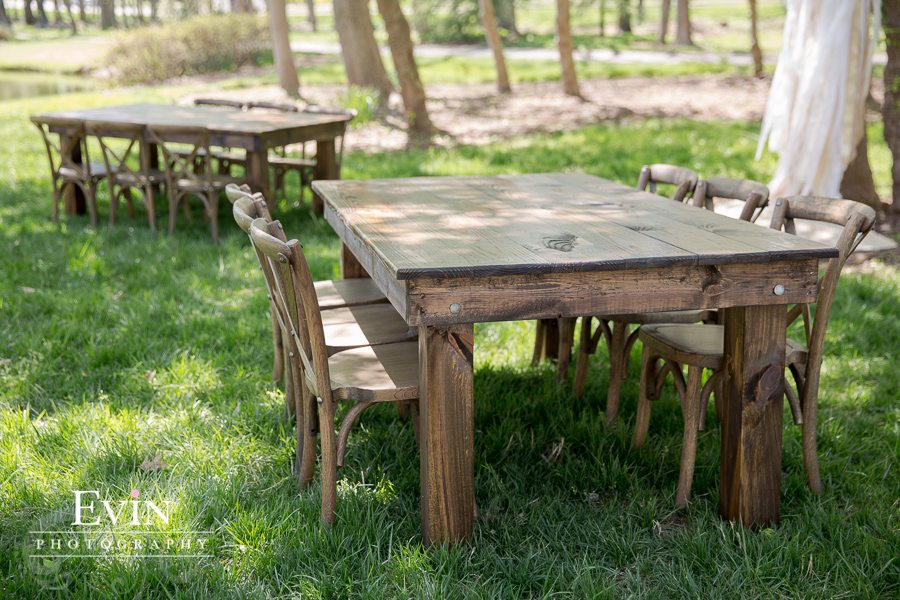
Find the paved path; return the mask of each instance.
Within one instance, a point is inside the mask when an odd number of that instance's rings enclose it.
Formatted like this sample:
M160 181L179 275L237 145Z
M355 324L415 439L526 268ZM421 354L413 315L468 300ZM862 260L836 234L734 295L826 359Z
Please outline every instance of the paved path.
M575 60L622 64L678 64L687 63L726 64L734 66L752 66L752 59L749 53L733 53L721 54L707 51L687 52L646 50L576 49ZM472 45L454 45L420 44L415 46L415 53L417 57L440 58L457 56L464 57L492 58L491 52L486 46ZM531 48L511 47L503 50L507 59L528 61L541 60L555 61L560 57L556 48ZM319 54L341 54L340 43L296 40L291 42L291 48L296 53ZM885 54L879 54L874 57L876 64L884 64L886 60ZM765 56L766 64L774 64L777 57ZM386 53L388 49L383 46L382 51Z

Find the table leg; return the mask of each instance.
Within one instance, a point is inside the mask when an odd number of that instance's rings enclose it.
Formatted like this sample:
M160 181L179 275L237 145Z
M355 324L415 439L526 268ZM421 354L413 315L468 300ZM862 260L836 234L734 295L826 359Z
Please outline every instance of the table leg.
M782 424L784 383L783 379L786 337L786 311L783 305L729 308L725 310L724 374L721 424L720 495L720 512L723 518L740 521L747 526L760 526L777 523L779 519L781 479Z
M346 245L341 243L341 275L343 279L366 278L371 277Z
M77 185L69 185L63 186L63 203L65 214L85 214L87 209L86 199L83 190ZM71 161L79 165L82 161L82 157L81 144L72 134L65 132L60 132L60 149L71 148Z
M267 202L270 211L274 213L274 202L271 196L269 181L268 150L263 148L262 150L248 150L246 156L247 163L246 174L247 183L253 192L262 193Z
M314 179L319 180L332 180L339 179L340 175L336 152L336 146L334 138L329 140L316 140L316 163ZM321 215L323 212L323 203L316 193L312 193L312 209L314 214Z
M443 327L419 326L420 420L420 500L422 534L425 544L455 543L468 539L472 534L475 508L474 489L473 324L462 324Z
M536 366L543 360L557 360L559 353L559 347L560 331L558 319L541 319L536 322L536 330L535 345L533 353L532 363Z

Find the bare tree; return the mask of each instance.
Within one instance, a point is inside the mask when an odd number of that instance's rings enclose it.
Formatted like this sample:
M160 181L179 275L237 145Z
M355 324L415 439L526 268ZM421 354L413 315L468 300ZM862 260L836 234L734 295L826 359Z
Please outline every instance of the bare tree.
M758 34L758 21L757 0L749 0L751 33L751 50L754 66L754 72L756 77L762 77L764 68L763 61L763 57L759 43Z
M632 33L631 18L631 9L630 0L618 0L618 25L620 33Z
M665 44L668 33L669 24L671 7L671 0L662 0L661 5L661 17L659 26L658 41L661 44Z
M683 45L692 45L691 30L691 26L689 12L689 0L678 0L677 5L676 44Z
M840 192L843 197L866 203L881 213L881 202L876 190L872 172L869 162L867 148L868 142L865 124L862 126L862 136L857 146L855 156L845 169L840 186Z
M6 10L3 0L0 0L0 25L12 26L12 22Z
M32 0L24 0L23 17L24 21L26 25L34 25L36 21L32 10L31 5Z
M99 0L101 19L101 25L102 29L116 28L117 24L115 12L115 5L114 0Z
M333 0L335 26L338 32L348 84L373 88L380 91L382 102L387 102L393 87L387 75L375 37L370 15L368 0Z
M40 28L46 26L49 22L48 18L45 11L43 0L36 0L37 10L38 15L37 24Z
M420 133L431 133L434 128L427 111L425 91L420 78L414 56L413 47L409 24L401 8L399 0L377 0L378 9L385 24L390 48L410 131Z
M63 0L63 1L72 35L77 35L78 32L75 18L72 12L71 4L71 0Z
M606 0L599 0L599 37L605 37L605 18L606 4Z
M557 35L562 71L563 87L566 94L582 98L577 78L573 56L573 47L570 23L570 0L557 0Z
M518 35L517 23L516 19L515 0L494 0L494 5L498 26L508 31L514 35Z
M882 110L884 127L884 138L891 151L893 159L892 174L892 196L893 200L891 210L895 218L900 215L900 2L894 1L887 1L882 3L883 21L887 50L887 62L884 72L884 84L885 92Z
M315 10L315 0L306 0L307 10L307 18L313 32L318 32L318 27L317 20Z
M506 67L502 44L498 30L492 0L479 0L480 13L482 23L487 41L492 50L497 72L497 79L498 91L501 93L511 93L511 87Z
M289 29L286 11L286 0L267 0L269 16L269 23L273 46L274 61L279 80L279 84L291 98L300 98L300 84L290 45L289 34Z

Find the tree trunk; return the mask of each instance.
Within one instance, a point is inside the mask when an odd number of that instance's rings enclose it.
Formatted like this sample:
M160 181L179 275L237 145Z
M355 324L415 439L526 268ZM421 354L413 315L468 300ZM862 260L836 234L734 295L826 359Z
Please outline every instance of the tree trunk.
M680 45L692 45L691 32L691 26L689 12L689 0L678 0L677 5L676 43Z
M480 11L481 19L487 41L492 50L497 72L497 85L499 93L511 93L511 88L504 56L503 49L496 22L492 0L479 0Z
M573 48L570 24L570 0L557 0L557 30L558 44L561 62L564 93L581 98L573 56Z
M11 21L7 12L5 8L3 0L0 0L0 24L11 26Z
M155 23L159 21L158 10L159 0L150 0L151 13L150 14L150 21Z
M47 25L49 21L46 14L42 0L37 0L37 2L38 26L42 27Z
M599 0L599 37L605 37L605 16L606 0Z
M59 0L53 0L54 5L55 17L54 24L58 25L62 23L62 15Z
M390 48L410 131L420 133L430 133L434 128L427 111L425 93L415 61L409 24L402 11L399 0L377 0L378 9L385 24Z
M309 23L313 32L317 32L318 30L317 20L315 10L315 0L306 0L308 20L308 24Z
M668 33L669 22L670 18L671 0L662 0L661 7L661 17L658 36L658 42L661 44L665 44Z
M382 102L386 103L393 88L385 69L375 37L370 15L368 0L333 0L335 26L338 32L347 79L350 85L374 88L380 92Z
M631 11L630 0L618 0L618 25L620 33L632 33L631 20Z
M79 20L83 23L87 23L86 4L86 0L78 0Z
M101 17L101 25L102 29L106 29L115 28L117 24L116 21L114 0L99 0Z
M892 203L891 212L895 215L900 215L900 2L888 0L882 3L883 17L883 26L886 38L887 54L887 62L884 73L884 85L885 91L883 107L884 138L891 151L893 160L892 173Z
M881 213L881 202L876 190L868 158L867 145L867 133L863 126L863 134L857 146L855 157L846 168L840 186L840 192L843 197L865 203L873 207L877 212Z
M269 22L273 46L274 61L279 80L279 84L291 98L300 98L300 84L290 45L288 20L287 20L285 0L267 0L269 15Z
M31 0L24 0L24 20L27 25L34 25L36 21L33 13L31 7Z
M515 0L495 0L493 1L498 26L506 30L515 35L519 33L517 29L515 6Z
M77 35L78 31L76 21L71 8L71 0L63 0L72 34L73 35Z
M763 57L759 43L758 34L758 21L757 0L749 0L750 12L751 38L751 50L754 66L754 72L756 77L762 77L764 68L763 61Z

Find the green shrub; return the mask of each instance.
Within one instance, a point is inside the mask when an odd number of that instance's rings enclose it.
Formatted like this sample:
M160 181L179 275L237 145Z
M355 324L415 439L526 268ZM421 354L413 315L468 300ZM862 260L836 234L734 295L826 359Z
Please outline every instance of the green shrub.
M115 81L126 84L154 83L182 76L233 70L241 66L262 64L271 61L271 42L268 28L264 19L250 15L222 15L195 17L170 25L143 28L123 33L116 40L106 58L106 63Z

